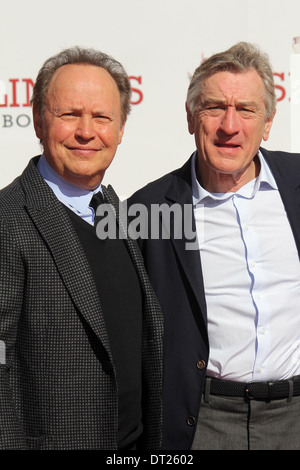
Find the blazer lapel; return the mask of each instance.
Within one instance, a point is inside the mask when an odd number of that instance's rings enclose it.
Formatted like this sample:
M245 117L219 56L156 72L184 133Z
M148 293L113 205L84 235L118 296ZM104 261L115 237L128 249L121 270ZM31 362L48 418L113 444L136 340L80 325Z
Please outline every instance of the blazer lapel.
M300 166L296 158L292 155L287 154L289 158L293 158L291 164L288 163L283 153L269 152L262 148L261 150L273 174L289 220L294 237L300 259L300 180L299 176L300 172Z
M82 247L64 208L62 204L57 199L51 190L41 177L38 172L33 161L31 161L21 177L21 183L25 192L26 198L26 202L25 206L32 220L52 255L54 261L60 274L65 286L78 310L91 327L102 343L111 358L108 336L107 335L102 310L93 277Z
M167 190L165 195L166 199L171 206L174 203L181 205L181 212L183 217L184 211L189 210L191 215L191 227L185 228L182 222L182 237L178 238L174 236L175 232L172 227L170 235L172 242L182 267L191 286L201 309L205 322L207 314L204 287L199 249L195 246L191 250L191 240L186 238L186 229L190 232L196 233L196 228L192 202L191 173L191 158L183 167L175 172L172 183Z
M295 188L291 188L283 181L277 179L278 188L289 220L294 237L300 259L300 190L299 186Z

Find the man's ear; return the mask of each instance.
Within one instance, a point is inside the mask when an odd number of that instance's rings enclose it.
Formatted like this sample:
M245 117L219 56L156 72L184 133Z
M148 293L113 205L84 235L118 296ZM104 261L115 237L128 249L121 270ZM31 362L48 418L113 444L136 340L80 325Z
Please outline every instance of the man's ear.
M119 137L118 144L121 144L124 132L126 121L128 119L125 119L125 120L121 126L119 133Z
M276 110L273 115L269 118L266 120L264 133L263 136L263 140L266 141L268 140L270 133L270 132L273 122L276 112Z
M191 135L195 134L194 133L194 121L193 116L186 102L185 106L187 115L188 129Z
M41 116L35 105L34 104L32 109L33 117L33 122L35 131L37 138L41 140L42 139L42 135L43 125L42 123L43 121Z

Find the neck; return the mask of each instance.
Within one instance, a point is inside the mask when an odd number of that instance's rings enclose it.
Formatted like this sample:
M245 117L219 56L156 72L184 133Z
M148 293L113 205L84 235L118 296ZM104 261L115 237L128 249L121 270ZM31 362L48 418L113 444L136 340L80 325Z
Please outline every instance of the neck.
M243 171L231 174L232 173L223 173L210 168L207 172L207 167L204 169L202 168L201 163L198 163L196 170L197 178L202 187L208 191L214 193L221 193L236 192L242 187L249 182L254 179L259 175L260 169L260 162L258 157L256 156L249 166L245 169Z

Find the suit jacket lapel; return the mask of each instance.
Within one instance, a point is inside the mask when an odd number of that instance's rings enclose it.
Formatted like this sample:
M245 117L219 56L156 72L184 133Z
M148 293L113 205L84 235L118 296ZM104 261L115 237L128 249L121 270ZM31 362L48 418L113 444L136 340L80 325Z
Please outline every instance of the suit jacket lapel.
M185 237L185 231L183 226L183 236L180 238L174 238L174 230L171 230L171 240L175 249L175 250L201 309L205 322L206 320L206 305L201 263L200 254L198 249L187 249L191 241ZM187 210L184 205L189 205L192 216L192 226L191 228L192 232L196 233L196 228L192 203L191 170L191 159L189 159L183 167L175 172L172 182L166 192L166 198L170 204L176 203L180 205L182 214Z
M294 237L298 252L300 258L300 193L299 188L291 188L282 180L278 179L277 182L279 191L289 220Z
M288 164L285 157L282 153L274 152L269 152L262 148L261 150L275 178L278 188L280 194L292 229L299 256L300 259L300 176L299 178L300 170L300 166L296 158L289 154L288 157L293 159L292 164Z
M33 161L31 161L21 177L21 181L26 197L26 208L32 220L52 255L54 261L69 294L77 308L99 338L111 358L109 343L99 299L93 277L82 247L74 230L71 222L63 206L57 199L51 190L41 177L38 172Z

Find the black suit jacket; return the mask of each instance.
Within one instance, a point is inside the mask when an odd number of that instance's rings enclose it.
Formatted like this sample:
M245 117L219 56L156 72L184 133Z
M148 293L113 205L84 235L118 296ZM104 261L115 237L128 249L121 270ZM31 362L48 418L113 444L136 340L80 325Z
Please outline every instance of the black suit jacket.
M0 364L0 449L117 449L118 397L116 376L102 310L91 270L82 247L63 206L39 174L33 159L20 177L0 192L0 338L6 344L6 364ZM124 240L140 280L143 296L143 397L144 401L143 416L144 425L143 446L150 449L159 448L161 437L162 324L161 311L146 274L141 255L136 242ZM118 198L110 187L104 190L106 200L118 207Z
M172 228L170 239L151 239L150 232L148 239L140 240L140 244L149 276L162 308L165 322L164 345L163 426L163 449L190 449L192 443L199 411L209 353L209 340L207 332L206 304L199 251L186 250L186 238L176 239ZM281 152L271 152L261 149L277 183L293 232L300 253L300 155ZM183 210L184 204L192 204L191 171L191 158L183 167L170 173L135 193L128 202L129 206L136 202L147 206L149 215L151 212L151 204L166 204L170 207L174 204L179 204ZM195 221L192 217L193 231L195 231ZM149 232L153 221L149 218Z

